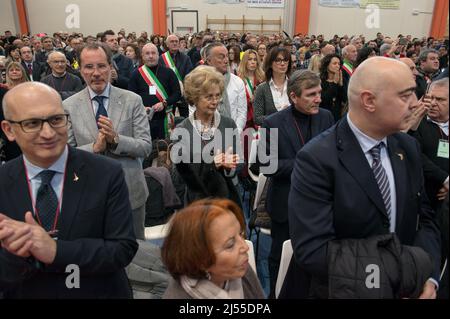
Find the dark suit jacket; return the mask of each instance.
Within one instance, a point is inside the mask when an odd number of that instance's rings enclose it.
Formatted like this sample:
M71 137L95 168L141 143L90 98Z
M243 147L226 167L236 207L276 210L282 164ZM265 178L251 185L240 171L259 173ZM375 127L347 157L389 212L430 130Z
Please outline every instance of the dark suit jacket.
M130 203L121 165L113 160L70 147L66 173L57 245L57 252L54 262L40 270L35 265L0 249L0 290L5 289L5 296L12 298L130 298L132 294L124 268L130 263L138 248L134 235ZM0 167L0 211L14 219L23 221L25 212L33 210L29 194L24 169L23 158L20 157ZM77 264L80 270L80 289L68 289L65 284L68 274L65 270L68 264Z
M330 240L352 238L356 239L389 233L389 221L377 183L367 160L356 138L350 128L347 119L343 118L340 122L308 143L297 155L293 172L289 200L289 217L290 233L296 262L303 272L315 280L326 284L328 278L327 245ZM421 247L431 256L434 267L433 278L439 280L440 248L440 236L435 213L430 207L424 191L420 150L417 142L407 134L399 133L387 137L388 150L395 179L397 207L396 226L395 232L402 244ZM289 271L286 280L289 280Z
M40 81L41 78L45 72L45 68L42 67L42 64L36 61L33 61L32 64L32 71L33 81ZM28 73L28 67L25 61L22 61L21 63L25 70L27 79L31 81L31 79Z
M118 78L113 84L113 85L123 89L128 89L128 84L130 79L131 73L132 73L134 69L132 60L125 56L120 54L121 55L119 55L113 59L113 64L118 74Z
M426 117L424 117L421 122L417 130L408 132L417 139L420 145L422 153L422 159L425 182L425 187L429 199L435 209L438 207L438 201L436 197L439 190L442 186L445 180L449 175L449 164L448 159L436 156L440 139L444 139L448 140L448 136L445 135L435 123L428 121Z
M258 86L255 93L255 97L253 105L254 111L254 123L257 125L262 125L265 117L278 111L275 106L272 93L270 88L269 81L266 81Z
M294 125L293 106L290 107L266 117L262 127L268 129L268 133L271 128L278 128L278 138L277 151L278 166L275 173L266 175L270 177L267 193L267 210L272 219L280 223L287 222L288 216L287 212L288 208L288 198L291 182L291 177L296 154L303 146ZM332 115L328 110L320 109L318 114L311 116L311 139L329 128L335 123ZM269 135L267 134L267 143L269 144Z

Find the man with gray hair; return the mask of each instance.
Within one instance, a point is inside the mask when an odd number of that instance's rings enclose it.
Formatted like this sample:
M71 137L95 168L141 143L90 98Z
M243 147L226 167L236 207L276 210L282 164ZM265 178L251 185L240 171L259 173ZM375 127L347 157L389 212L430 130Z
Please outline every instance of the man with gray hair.
M183 96L183 81L187 74L192 71L193 67L190 58L186 55L180 51L180 42L178 36L174 34L170 34L166 40L166 44L168 51L162 54L159 60L159 65L172 69L174 72L180 84L181 92ZM181 116L188 117L188 105L182 97L173 107L173 111L175 114L175 107L178 107Z
M448 151L449 122L449 79L445 78L431 83L429 91L425 97L428 102L428 110L420 121L418 128L414 128L408 132L416 138L421 146L425 183L425 188L433 208L437 211L440 207L449 190L449 170L448 153L444 152L446 146Z
M204 48L205 64L215 67L217 71L224 75L225 79L225 89L218 108L219 113L234 120L239 132L243 131L246 123L247 113L247 102L244 82L237 76L229 72L229 67L228 52L225 46L219 42L215 42L208 45ZM189 106L191 115L195 111L195 107Z
M353 69L356 62L357 56L357 50L355 46L351 44L343 48L342 53L343 60L342 71L343 84L344 92L344 96L343 101L346 102L347 100L347 94L349 82L351 77L353 73Z
M308 70L295 71L288 81L287 92L292 104L284 110L275 113L265 119L262 126L267 131L261 135L267 143L266 150L269 150L269 158L277 157L278 167L274 173L269 175L270 179L267 194L267 210L271 218L271 230L272 244L269 259L269 266L271 294L274 297L276 282L281 256L283 242L290 239L287 206L294 160L298 151L313 138L329 128L334 124L333 115L328 110L320 108L322 90L319 76ZM270 145L270 134L278 130L278 145Z
M78 92L82 90L83 86L81 80L76 76L66 71L67 69L67 60L64 54L58 51L52 51L48 56L47 62L51 69L52 73L41 79L41 82L46 84L55 89L61 96L63 101L64 100Z

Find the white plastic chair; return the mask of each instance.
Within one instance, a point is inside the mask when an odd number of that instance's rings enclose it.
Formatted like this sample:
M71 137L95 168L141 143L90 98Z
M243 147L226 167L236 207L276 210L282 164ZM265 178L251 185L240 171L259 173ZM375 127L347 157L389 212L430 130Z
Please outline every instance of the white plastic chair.
M256 275L257 272L256 267L255 255L254 251L253 244L250 240L246 240L246 242L249 247L248 255L249 259L249 264L251 268L252 268Z
M293 255L293 250L291 242L291 240L287 240L283 242L282 250L281 259L278 273L277 278L275 290L275 297L278 298L280 292L283 285L284 281L290 262Z

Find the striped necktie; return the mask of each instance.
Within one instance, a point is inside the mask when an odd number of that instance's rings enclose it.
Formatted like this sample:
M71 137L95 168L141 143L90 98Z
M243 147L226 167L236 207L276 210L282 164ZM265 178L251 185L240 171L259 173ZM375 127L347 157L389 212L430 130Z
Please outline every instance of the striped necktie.
M388 177L384 168L382 164L380 153L381 153L381 149L385 144L382 142L375 146L369 151L373 159L372 168L375 177L385 205L387 214L390 222L391 218L391 200L390 187Z

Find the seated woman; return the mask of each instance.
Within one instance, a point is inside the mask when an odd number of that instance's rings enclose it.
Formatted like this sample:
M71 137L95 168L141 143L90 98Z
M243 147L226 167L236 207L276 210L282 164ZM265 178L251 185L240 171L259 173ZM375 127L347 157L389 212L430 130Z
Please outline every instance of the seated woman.
M171 139L175 142L171 152L171 157L176 166L177 171L187 185L185 203L208 197L221 197L228 198L241 206L241 201L233 181L240 158L239 153L239 135L235 122L230 118L221 116L217 110L224 88L224 76L209 66L199 66L186 76L184 81L185 97L189 104L195 106L195 112L178 125L172 133Z
M171 221L168 235L163 244L161 253L163 261L172 277L162 299L265 299L264 294L257 277L249 265L248 246L243 237L245 230L244 220L242 212L236 204L229 200L223 199L206 199L193 203L176 214Z

